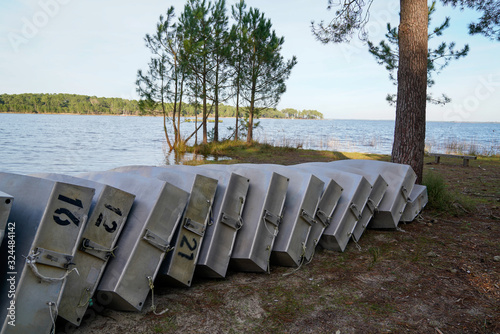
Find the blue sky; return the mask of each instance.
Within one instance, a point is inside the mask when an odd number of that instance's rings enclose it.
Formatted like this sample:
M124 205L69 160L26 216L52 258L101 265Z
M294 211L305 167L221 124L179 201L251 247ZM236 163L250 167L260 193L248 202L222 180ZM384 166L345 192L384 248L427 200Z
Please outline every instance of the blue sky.
M159 15L165 13L168 7L174 6L178 16L184 5L184 0L105 1L89 0L3 0L0 6L0 93L71 93L109 97L136 98L135 87L136 71L147 66L149 55L143 41L144 34L153 32ZM260 8L271 21L278 35L285 36L283 54L287 59L296 54L298 61L287 84L287 92L283 95L278 108L313 109L320 111L328 118L343 119L394 119L395 109L386 103L385 96L397 88L389 81L387 71L368 52L366 46L356 38L349 44L334 44L324 45L316 41L310 31L311 20L327 20L333 14L326 10L327 0L247 0L248 6ZM453 62L439 74L435 76L436 82L431 91L436 95L447 94L453 101L443 107L430 105L427 109L427 119L433 121L469 121L500 122L500 44L481 36L468 36L467 24L478 17L478 13L439 6L433 23L441 23L445 16L451 16L451 27L444 33L444 40L455 41L459 48L468 43L472 49L467 57ZM368 28L371 40L377 43L383 38L387 20L397 25L399 0L375 0L370 12L371 16ZM228 9L237 0L227 0Z

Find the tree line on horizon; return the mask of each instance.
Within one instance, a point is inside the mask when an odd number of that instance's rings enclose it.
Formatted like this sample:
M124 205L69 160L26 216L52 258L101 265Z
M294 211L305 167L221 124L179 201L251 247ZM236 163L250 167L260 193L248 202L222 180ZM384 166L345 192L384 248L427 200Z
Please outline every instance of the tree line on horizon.
M162 115L162 110L141 110L138 101L120 98L111 98L71 94L26 93L24 94L0 94L0 112L5 113L37 113L42 114L46 113L67 114L102 115L126 115L149 116L158 116ZM323 119L324 115L316 110L298 110L291 108L287 108L280 110L273 108L268 108L260 111L260 117L267 118L285 118L308 119ZM194 117L200 114L201 110L196 110L195 105L187 103L182 106L181 117ZM219 117L235 117L236 113L236 107L229 105L219 104Z

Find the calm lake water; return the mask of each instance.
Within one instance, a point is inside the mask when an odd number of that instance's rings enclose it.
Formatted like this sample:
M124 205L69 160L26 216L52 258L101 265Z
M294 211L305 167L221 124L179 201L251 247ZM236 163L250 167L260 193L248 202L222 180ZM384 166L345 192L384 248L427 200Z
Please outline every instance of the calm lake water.
M126 165L158 165L175 163L174 158L166 155L166 146L161 117L137 117L65 115L0 114L0 171L26 174L40 172L55 172L71 174L82 172L104 170ZM283 120L263 119L255 133L256 140L273 144L324 150L349 151L390 154L392 145L394 121L342 120ZM464 151L464 153L500 154L500 123L464 123L430 122L427 125L427 146L429 151L438 152ZM228 137L230 133L227 128L234 125L234 119L224 119L220 124L220 138ZM190 133L194 127L194 123L183 123L181 127L184 134ZM209 128L213 128L213 123L209 123Z

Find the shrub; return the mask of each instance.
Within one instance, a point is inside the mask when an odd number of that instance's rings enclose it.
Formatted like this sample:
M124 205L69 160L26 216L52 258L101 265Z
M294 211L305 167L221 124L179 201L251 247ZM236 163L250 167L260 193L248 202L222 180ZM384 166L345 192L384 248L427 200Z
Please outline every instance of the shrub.
M440 212L446 212L456 216L468 213L474 209L474 204L471 199L455 193L448 190L444 178L438 174L430 172L424 175L423 184L427 187L428 199L427 209L431 209Z

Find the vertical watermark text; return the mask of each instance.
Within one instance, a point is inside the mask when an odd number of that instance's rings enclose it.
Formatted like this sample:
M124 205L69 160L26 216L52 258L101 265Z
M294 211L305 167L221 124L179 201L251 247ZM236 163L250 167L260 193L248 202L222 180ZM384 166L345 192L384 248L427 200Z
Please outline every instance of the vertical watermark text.
M5 242L7 242L7 253L4 255L7 256L7 266L6 270L7 272L6 279L8 288L7 293L7 297L9 301L7 309L7 317L6 321L9 326L15 326L16 318L16 309L15 300L17 281L16 258L16 249L15 230L16 226L15 222L8 222L6 229L6 233Z

